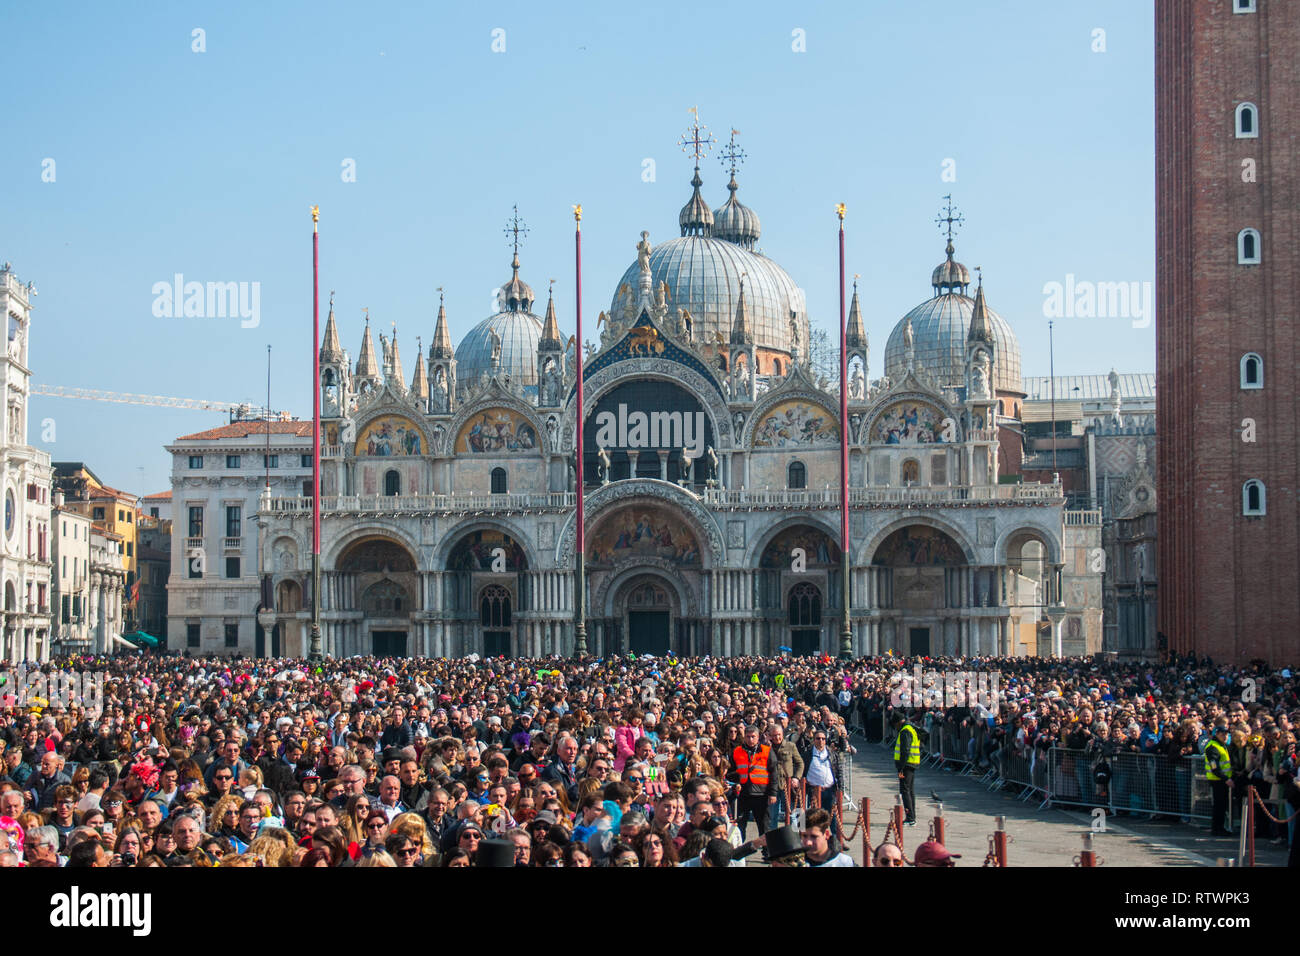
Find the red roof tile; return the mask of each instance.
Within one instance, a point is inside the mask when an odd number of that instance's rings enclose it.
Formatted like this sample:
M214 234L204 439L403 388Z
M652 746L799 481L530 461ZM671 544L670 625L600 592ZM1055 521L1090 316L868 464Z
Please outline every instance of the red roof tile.
M177 437L176 441L213 440L228 438L241 438L253 435L266 435L269 426L271 434L287 434L302 437L310 437L312 433L312 423L303 421L281 422L250 421L238 422L201 432Z
M171 489L166 491L144 496L144 500L170 500L172 497L172 493Z

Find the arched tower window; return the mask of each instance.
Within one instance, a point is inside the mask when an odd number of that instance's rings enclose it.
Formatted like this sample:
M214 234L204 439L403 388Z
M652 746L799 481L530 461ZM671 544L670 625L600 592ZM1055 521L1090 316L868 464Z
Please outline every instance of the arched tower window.
M1240 388L1245 389L1263 389L1263 364L1262 359L1257 353L1247 353L1240 359Z
M387 496L396 496L400 494L400 475L398 471L389 469L384 476L384 494Z
M1235 116L1235 132L1236 138L1258 138L1258 109L1253 103L1243 102L1236 107Z
M806 478L806 466L800 461L793 461L788 467L788 479L787 483L789 489L803 489L807 487Z
M1261 264L1261 250L1260 235L1258 231L1252 228L1247 228L1240 231L1238 235L1238 263L1244 265Z
M1266 514L1266 490L1263 482L1258 479L1250 479L1244 483L1242 493L1243 515L1254 516Z
M508 486L507 481L507 472L505 468L497 467L492 470L491 475L491 485L490 490L492 494L503 494L507 493Z

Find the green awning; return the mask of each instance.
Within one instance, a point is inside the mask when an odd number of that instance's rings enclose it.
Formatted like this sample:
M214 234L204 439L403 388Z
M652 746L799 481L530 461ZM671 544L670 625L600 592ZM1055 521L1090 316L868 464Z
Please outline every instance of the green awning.
M137 631L132 634L127 635L123 635L125 639L138 646L142 646L157 647L160 643L158 639L142 631Z

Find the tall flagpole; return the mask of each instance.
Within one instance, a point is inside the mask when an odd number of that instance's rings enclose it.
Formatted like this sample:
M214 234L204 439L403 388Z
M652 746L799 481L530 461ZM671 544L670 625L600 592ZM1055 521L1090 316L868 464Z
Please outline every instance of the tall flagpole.
M575 591L574 656L582 659L588 653L585 618L585 573L584 451L583 425L584 393L583 344L581 297L581 204L574 206L575 230L575 320L576 426L575 431L576 481Z
M311 660L318 661L323 658L320 625L321 600L320 587L321 523L320 464L321 407L320 402L319 270L319 207L314 205L312 209L313 231L313 326L312 347L313 441L312 464L312 617L309 655Z
M848 399L847 380L848 364L845 298L845 243L844 222L846 206L840 202L836 207L839 224L839 289L840 311L840 432L841 470L840 481L841 515L842 616L839 655L842 660L852 658L852 634L850 617L851 593L851 563L849 501Z

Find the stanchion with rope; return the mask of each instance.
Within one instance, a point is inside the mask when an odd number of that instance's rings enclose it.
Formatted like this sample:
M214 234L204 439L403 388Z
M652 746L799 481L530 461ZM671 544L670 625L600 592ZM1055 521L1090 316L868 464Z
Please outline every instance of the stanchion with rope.
M1083 843L1082 852L1074 858L1074 866L1084 868L1090 868L1099 866L1104 862L1094 851L1092 845L1092 834L1086 831L1082 836Z
M946 832L945 821L943 815L943 806L942 802L936 802L936 814L931 823L929 833L929 839L942 845L946 845Z
M899 812L891 813L883 838L880 845L882 846L890 842L892 836L895 844L899 849L901 857L905 865L912 865L912 861L908 858L904 849L901 831L901 817ZM871 848L868 842L864 851L870 858ZM900 811L901 807L895 809Z
M1007 867L1007 852L1008 838L1005 828L1005 817L998 815L995 819L995 831L989 836L989 850L982 865L986 867L992 866L1001 867Z
M895 795L895 805L892 810L892 818L890 826L894 833L896 842L900 849L900 851L904 849L902 836L905 813L902 800L902 794Z
M873 853L870 838L870 798L865 796L861 800L856 828L860 828L862 833L863 857L863 867L871 867L873 863Z

